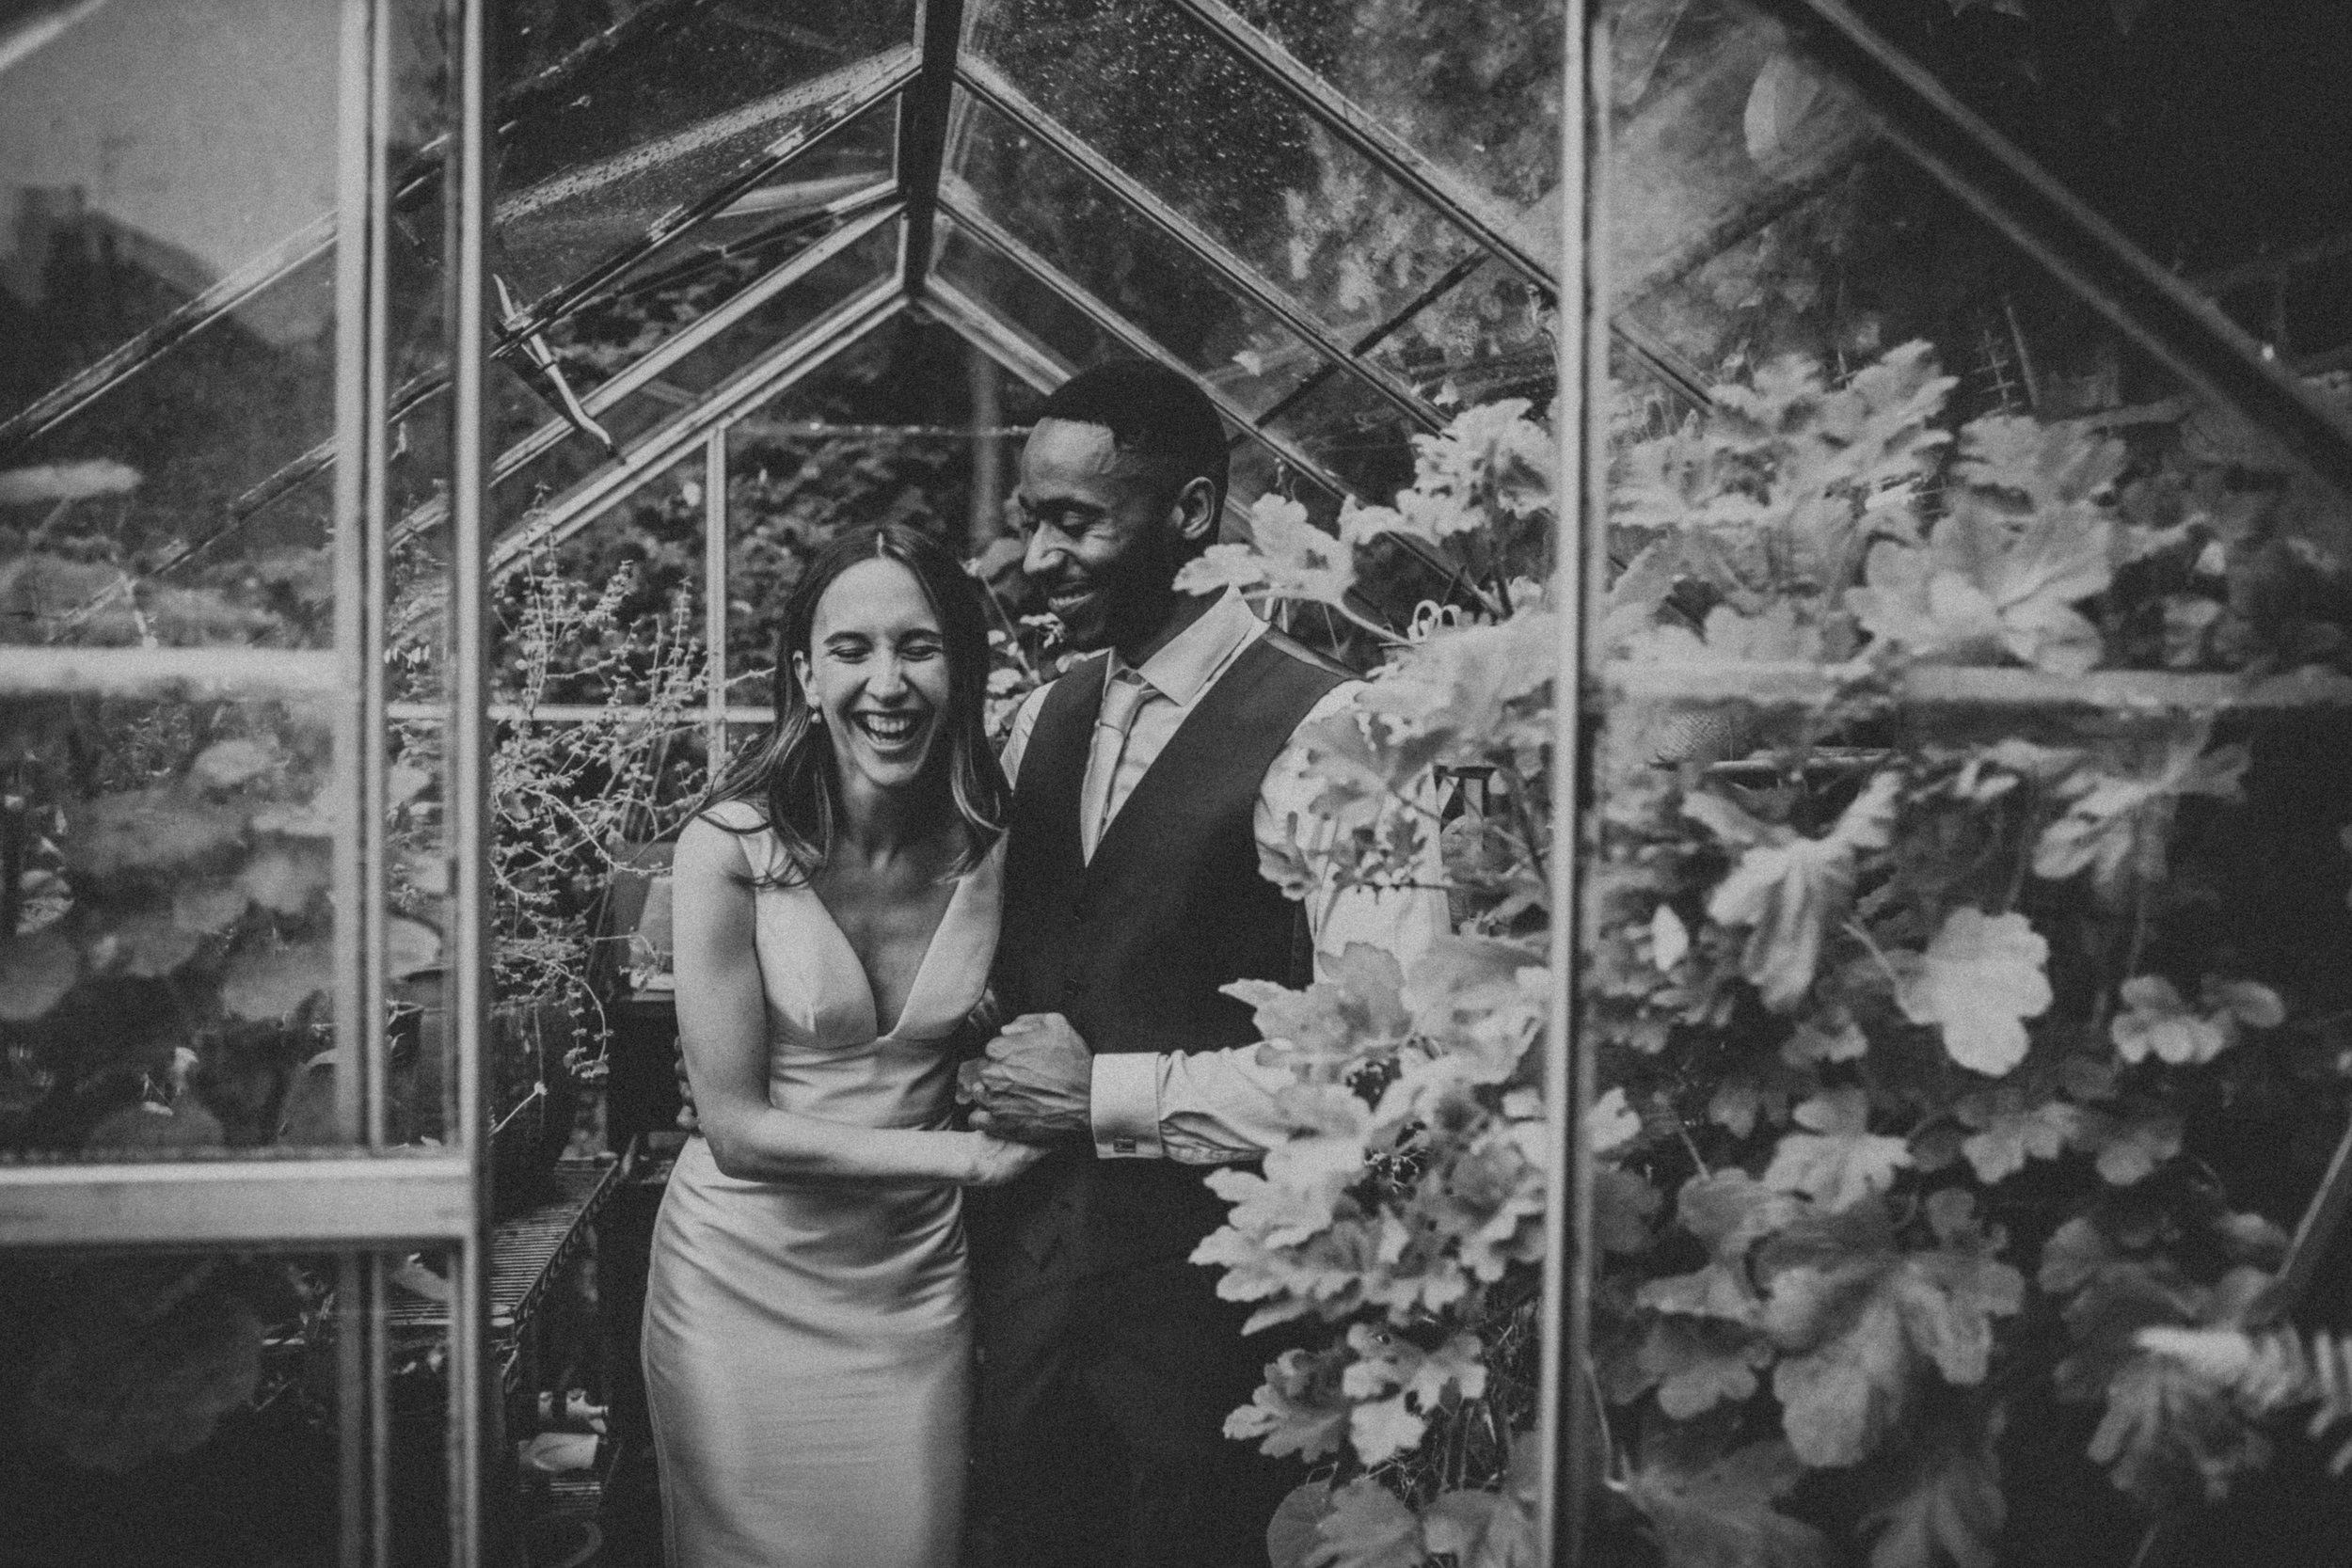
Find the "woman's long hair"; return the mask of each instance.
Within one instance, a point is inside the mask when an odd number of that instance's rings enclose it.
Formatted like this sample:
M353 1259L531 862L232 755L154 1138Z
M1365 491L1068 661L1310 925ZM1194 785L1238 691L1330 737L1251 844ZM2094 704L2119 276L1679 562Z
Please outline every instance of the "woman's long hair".
M948 549L930 535L902 523L853 527L836 536L813 559L786 599L775 653L772 688L775 721L767 736L727 771L711 791L703 807L736 799L757 802L787 853L787 883L803 883L827 861L843 814L839 765L827 725L813 721L793 655L814 656L812 642L817 606L827 589L850 568L866 560L892 560L911 571L941 623L948 672L947 702L942 726L945 756L935 752L929 766L945 768L950 799L964 829L965 847L955 867L959 875L984 860L1005 830L1010 789L986 736L987 621L980 590Z

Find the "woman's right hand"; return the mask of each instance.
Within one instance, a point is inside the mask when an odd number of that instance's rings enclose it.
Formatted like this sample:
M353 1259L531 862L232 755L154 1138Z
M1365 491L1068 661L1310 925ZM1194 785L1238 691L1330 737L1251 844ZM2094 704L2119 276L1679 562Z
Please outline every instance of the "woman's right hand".
M979 1132L961 1133L972 1141L969 1169L961 1180L964 1185L989 1187L1007 1183L1040 1163L1049 1151L1045 1147L1009 1140Z

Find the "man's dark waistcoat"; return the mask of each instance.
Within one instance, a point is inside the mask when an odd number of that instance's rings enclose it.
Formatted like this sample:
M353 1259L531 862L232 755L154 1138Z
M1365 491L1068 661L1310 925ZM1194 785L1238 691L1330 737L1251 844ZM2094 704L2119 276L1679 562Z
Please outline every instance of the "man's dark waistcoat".
M1257 1038L1250 1007L1219 991L1230 981L1257 977L1302 987L1312 977L1303 911L1261 876L1252 818L1264 777L1311 707L1346 676L1286 639L1269 633L1248 647L1197 703L1104 832L1091 863L1083 859L1077 816L1092 732L1103 694L1103 657L1088 659L1058 680L1044 699L1022 758L1012 811L995 983L1007 1013L1063 1012L1095 1053L1194 1053L1245 1044ZM1161 1160L1096 1160L1089 1146L1061 1149L1009 1187L991 1196L994 1236L1019 1250L1011 1262L1040 1285L1185 1254L1223 1220L1226 1206L1203 1186L1203 1167Z

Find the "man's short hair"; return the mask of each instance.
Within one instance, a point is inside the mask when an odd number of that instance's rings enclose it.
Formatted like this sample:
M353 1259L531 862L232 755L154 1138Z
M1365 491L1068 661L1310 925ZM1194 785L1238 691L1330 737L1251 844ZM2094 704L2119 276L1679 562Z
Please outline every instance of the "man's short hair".
M1229 480L1230 461L1224 428L1213 403L1190 379L1152 360L1129 360L1102 364L1080 372L1049 394L1036 417L1108 428L1116 450L1145 459L1169 497L1196 478L1209 478L1213 486L1213 518L1221 515Z

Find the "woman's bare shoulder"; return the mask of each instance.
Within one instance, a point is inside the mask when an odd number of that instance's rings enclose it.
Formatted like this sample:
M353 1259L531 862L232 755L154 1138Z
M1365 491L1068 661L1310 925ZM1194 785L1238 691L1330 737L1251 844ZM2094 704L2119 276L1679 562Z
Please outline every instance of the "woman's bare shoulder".
M674 860L674 876L686 877L719 875L736 882L753 879L752 836L766 830L766 817L752 801L733 800L718 802L697 814L681 832Z

